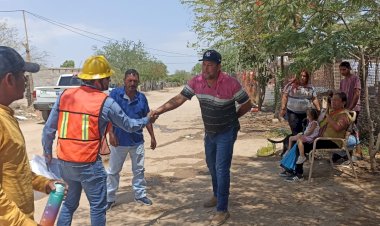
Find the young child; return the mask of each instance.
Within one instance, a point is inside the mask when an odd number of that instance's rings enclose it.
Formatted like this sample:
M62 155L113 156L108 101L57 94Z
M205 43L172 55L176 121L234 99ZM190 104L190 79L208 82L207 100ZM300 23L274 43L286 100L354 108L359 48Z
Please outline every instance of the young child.
M307 116L308 124L303 134L298 134L289 138L289 147L290 149L292 147L292 143L296 141L298 146L299 152L300 154L297 160L296 164L301 164L306 161L306 156L305 156L303 143L307 142L308 143L312 143L319 133L319 124L317 120L318 118L318 112L314 109L308 109L307 112Z

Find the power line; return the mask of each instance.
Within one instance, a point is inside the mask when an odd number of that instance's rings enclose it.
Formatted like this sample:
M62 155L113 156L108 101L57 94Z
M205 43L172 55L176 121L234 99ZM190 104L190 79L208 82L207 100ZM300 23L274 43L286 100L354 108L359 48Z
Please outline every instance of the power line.
M107 43L107 42L97 39L81 33L73 30L77 30L86 33L96 36L104 38L108 40L110 40L118 42L119 40L109 37L95 33L82 29L78 28L59 22L53 20L34 13L28 11L24 11L31 15L39 19L43 20L47 22L65 29L75 33L89 38L100 42ZM181 53L163 50L157 49L156 48L144 47L147 49L153 50L161 52L179 55L189 57L196 57L193 55L185 54ZM151 54L154 55L160 56L164 56L166 55ZM174 56L165 56L168 57L176 57Z
M58 22L42 16L28 11L26 11L27 13L31 15L47 22L52 23L58 26L60 25L60 27L65 26L63 27L68 27L73 29L78 30L82 32L88 33L92 35L98 36L109 40L118 41L118 40L102 35L91 32L78 28L62 23Z
M8 13L13 12L21 12L25 10L1 10L0 12Z
M24 11L31 15L37 18L54 25L62 28L77 34L91 39L97 41L104 43L108 43L107 42L99 39L94 38L89 36L76 31L72 29L66 27L55 22L44 18L36 14L31 13L27 11ZM78 28L77 30L79 30Z
M87 38L100 42L107 44L110 40L111 41L119 42L119 40L102 35L82 29L78 28L56 21L26 10L0 10L0 12L8 13L19 12L25 12L34 17L41 20L69 31ZM152 48L144 46L144 48L156 51L172 54L176 54L175 56L173 55L167 55L149 53L153 56L168 57L198 57L194 55L193 55L175 52ZM183 64L194 63L192 62L185 62L181 63L164 63L167 64ZM98 38L91 37L90 35L99 37L108 40L106 41L102 40ZM83 33L88 33L86 34Z

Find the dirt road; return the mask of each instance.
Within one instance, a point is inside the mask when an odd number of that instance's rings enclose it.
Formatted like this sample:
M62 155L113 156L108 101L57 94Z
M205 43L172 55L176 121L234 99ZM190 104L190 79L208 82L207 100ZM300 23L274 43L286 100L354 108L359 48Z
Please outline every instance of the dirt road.
M342 174L329 168L327 163L320 161L316 167L324 170L316 170L314 183L310 184L306 182L295 184L289 184L277 176L280 170L278 166L279 157L275 156L263 158L256 157L255 153L258 148L268 145L262 133L266 130L267 125L257 119L255 115L248 114L241 119L242 128L235 146L231 175L231 193L229 206L231 214L231 218L226 225L302 225L306 224L317 225L376 225L380 222L379 191L380 187L379 176L360 175L360 183L355 183L352 177L347 174ZM145 173L148 185L147 192L154 202L153 206L148 207L139 205L134 202L131 184L131 164L128 158L122 172L120 188L117 197L117 206L107 213L107 225L208 225L213 213L214 209L204 209L201 204L212 195L210 177L204 160L203 139L203 126L200 114L199 103L194 98L177 109L160 116L154 126L158 147L153 151L149 149L149 142L146 142L146 154ZM30 121L22 121L20 124L25 136L29 155L42 153L41 141L42 122ZM157 107L179 92L181 88L173 88L160 91L150 92L146 94L152 110ZM84 194L79 207L74 216L73 225L90 225L89 212L89 206ZM36 207L35 218L39 220L47 199L45 198L35 202ZM149 141L148 134L145 141ZM350 171L343 168L343 172ZM307 173L308 163L305 167Z

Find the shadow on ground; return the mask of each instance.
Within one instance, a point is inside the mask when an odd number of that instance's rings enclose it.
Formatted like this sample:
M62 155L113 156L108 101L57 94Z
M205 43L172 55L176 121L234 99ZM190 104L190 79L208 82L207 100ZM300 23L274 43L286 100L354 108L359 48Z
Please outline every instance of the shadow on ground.
M378 192L380 188L379 176L374 174L371 178L359 179L358 183L351 177L349 168L343 168L344 173L332 169L327 161L323 160L317 161L313 182L289 183L277 176L280 169L277 165L280 158L276 156L263 158L234 156L231 174L231 192L229 205L231 218L225 225L377 225L380 221L379 197ZM147 175L148 193L154 202L153 206L142 206L134 202L132 190L130 186L121 187L118 193L117 204L111 211L107 212L107 225L208 225L215 210L202 208L202 203L212 195L210 180L206 166L204 162L199 161L195 164L181 164L173 170L177 173L172 177L164 177L160 175ZM88 210L79 209L76 213L76 218L88 219ZM182 155L181 158L194 158L194 154L190 155ZM305 174L308 173L309 164L305 164ZM86 221L84 220L79 224L86 225Z

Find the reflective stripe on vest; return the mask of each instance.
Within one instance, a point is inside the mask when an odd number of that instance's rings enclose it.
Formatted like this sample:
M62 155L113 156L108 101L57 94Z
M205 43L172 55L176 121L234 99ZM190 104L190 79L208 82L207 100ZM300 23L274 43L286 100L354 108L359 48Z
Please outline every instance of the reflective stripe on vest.
M85 114L83 114L82 117L82 140L89 140L89 115Z
M101 141L104 136L105 135L100 133L99 122L99 117L105 101L107 97L107 95L100 91L86 86L82 86L78 88L70 89L65 90L60 99L58 122L58 134L57 155L59 159L72 162L95 162L101 148Z
M63 115L63 118L60 126L60 130L59 137L64 138L66 138L67 134L67 125L69 116L69 112L63 112L62 117Z

